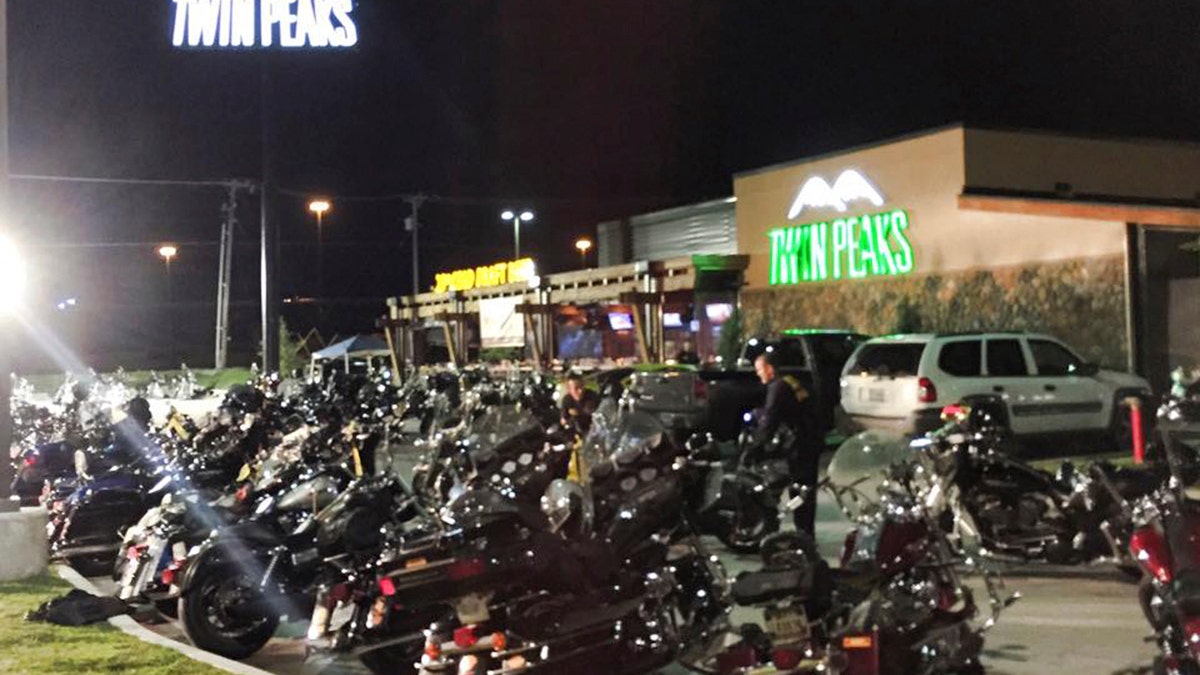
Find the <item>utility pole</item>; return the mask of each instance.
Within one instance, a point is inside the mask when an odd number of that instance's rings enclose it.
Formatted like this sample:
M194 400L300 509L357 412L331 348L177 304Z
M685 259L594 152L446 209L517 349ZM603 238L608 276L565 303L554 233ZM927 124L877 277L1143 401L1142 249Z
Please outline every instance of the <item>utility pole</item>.
M418 247L419 213L421 207L429 198L424 195L418 194L404 198L411 208L411 215L405 219L406 230L412 232L412 293L415 297L419 292L419 251Z
M220 241L215 334L215 345L214 366L217 370L227 368L228 362L230 297L233 259L233 239L238 223L237 213L239 190L253 191L253 186L247 181L233 181L226 186L226 200L221 209L223 218Z

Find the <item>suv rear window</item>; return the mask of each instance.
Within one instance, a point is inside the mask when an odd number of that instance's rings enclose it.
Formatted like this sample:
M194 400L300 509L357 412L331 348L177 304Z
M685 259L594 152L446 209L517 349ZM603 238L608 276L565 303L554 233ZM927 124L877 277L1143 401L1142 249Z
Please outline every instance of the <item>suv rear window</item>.
M987 343L987 365L989 375L1004 377L1027 376L1029 373L1019 341L1015 339L989 339Z
M1035 339L1029 339L1028 343L1039 375L1067 375L1078 371L1082 364L1081 360L1061 345L1047 340Z
M874 375L901 376L911 376L917 373L920 360L926 345L925 343L886 343L866 344L860 351L850 372L868 373Z
M964 377L971 377L980 376L982 372L982 340L964 340L945 343L942 347L938 359L938 368L949 375Z

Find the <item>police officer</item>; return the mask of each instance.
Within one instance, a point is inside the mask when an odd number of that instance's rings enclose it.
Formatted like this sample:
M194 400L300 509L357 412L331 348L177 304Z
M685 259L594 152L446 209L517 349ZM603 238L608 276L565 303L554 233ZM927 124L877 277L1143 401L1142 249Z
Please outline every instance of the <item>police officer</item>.
M757 427L756 442L763 444L770 442L781 430L785 431L786 446L781 449L787 458L792 479L796 484L810 488L809 493L803 504L794 513L795 528L815 536L816 498L821 440L816 430L810 394L794 377L778 375L776 357L773 352L765 352L755 359L755 371L766 388L766 400L764 406L756 411Z

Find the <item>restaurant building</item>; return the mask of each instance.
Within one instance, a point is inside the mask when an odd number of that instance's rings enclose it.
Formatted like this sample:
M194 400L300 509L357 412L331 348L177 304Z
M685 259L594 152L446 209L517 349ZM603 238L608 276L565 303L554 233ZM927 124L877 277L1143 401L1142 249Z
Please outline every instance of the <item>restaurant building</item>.
M1057 335L1100 364L1144 373L1161 392L1171 368L1200 364L1200 146L1172 142L1090 138L956 125L735 175L737 250L749 259L740 301L743 323L751 333L770 333L797 327L849 328L872 334L925 331L1028 330Z

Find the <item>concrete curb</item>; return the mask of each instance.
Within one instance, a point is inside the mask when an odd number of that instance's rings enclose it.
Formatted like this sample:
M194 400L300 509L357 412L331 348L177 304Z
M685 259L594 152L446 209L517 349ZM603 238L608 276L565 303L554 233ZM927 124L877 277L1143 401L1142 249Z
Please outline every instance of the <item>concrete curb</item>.
M238 675L273 675L267 671L257 668L201 650L191 645L179 642L155 633L139 624L128 616L118 616L108 619L108 623L125 633L145 642L170 649L180 653L192 660ZM88 580L66 565L56 564L52 566L57 575L80 590L96 595L104 595Z

